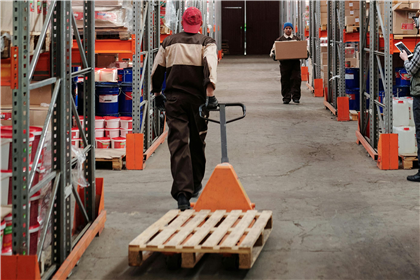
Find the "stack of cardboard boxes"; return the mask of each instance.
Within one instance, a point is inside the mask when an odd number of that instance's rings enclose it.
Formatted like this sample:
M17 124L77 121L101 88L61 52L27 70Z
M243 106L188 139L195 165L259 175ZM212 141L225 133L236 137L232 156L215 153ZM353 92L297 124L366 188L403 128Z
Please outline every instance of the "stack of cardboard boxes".
M350 33L355 31L355 28L359 27L360 23L360 2L358 1L345 1L345 20L346 32Z
M323 31L327 30L328 18L328 10L327 1L320 1L321 13L321 30Z
M417 30L414 25L412 18L420 8L420 0L403 1L393 1L392 6L393 19L393 23L392 34L397 35L417 35ZM378 2L382 17L384 15L384 2Z

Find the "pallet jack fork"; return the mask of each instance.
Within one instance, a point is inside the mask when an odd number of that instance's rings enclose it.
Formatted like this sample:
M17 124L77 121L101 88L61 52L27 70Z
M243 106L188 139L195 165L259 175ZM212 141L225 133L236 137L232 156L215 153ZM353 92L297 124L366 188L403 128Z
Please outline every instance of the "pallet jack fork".
M250 200L242 186L237 175L229 161L227 153L227 141L226 124L242 119L246 116L246 108L244 104L240 103L219 103L218 108L209 111L220 111L220 121L208 118L204 114L204 104L200 106L199 111L200 117L208 121L220 124L221 144L221 154L222 152L221 164L217 165L196 203L192 203L192 206L195 211L210 210L213 212L217 210L225 210L229 212L233 210L240 210L245 211L252 210L256 207ZM226 107L241 107L243 115L239 117L230 120L226 120Z

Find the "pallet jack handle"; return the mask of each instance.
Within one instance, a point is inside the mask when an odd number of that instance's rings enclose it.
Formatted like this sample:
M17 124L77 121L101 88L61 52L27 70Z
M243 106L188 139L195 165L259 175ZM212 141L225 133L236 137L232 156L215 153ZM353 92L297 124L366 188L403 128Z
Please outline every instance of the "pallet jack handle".
M214 109L206 109L209 111L219 111L220 113L220 121L215 120L208 118L205 116L203 116L203 108L205 108L205 104L201 105L199 108L199 116L204 119L208 121L214 122L220 124L221 138L221 143L222 155L221 162L224 163L228 163L229 161L227 154L227 141L226 124L232 122L242 119L246 116L246 108L244 104L240 103L219 103L218 108ZM243 115L237 118L232 119L227 121L226 118L226 113L225 111L226 107L241 107L243 112Z

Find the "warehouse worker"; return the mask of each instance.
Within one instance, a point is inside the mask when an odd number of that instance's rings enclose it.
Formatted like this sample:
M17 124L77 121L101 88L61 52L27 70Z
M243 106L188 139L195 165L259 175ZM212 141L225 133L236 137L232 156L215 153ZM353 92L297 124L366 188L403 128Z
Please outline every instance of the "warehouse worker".
M301 67L299 59L292 59L290 60L284 60L280 61L281 87L283 99L283 104L289 104L292 98L294 103L299 103L301 96ZM276 41L290 41L288 40L300 41L300 38L295 35L292 35L293 31L293 27L292 23L286 22L283 27L284 35L276 39ZM275 60L275 42L269 56Z
M203 23L200 10L191 6L184 12L181 23L185 31L165 38L155 59L152 71L152 91L155 95L156 106L164 106L166 110L166 116L169 129L168 136L168 144L171 156L171 170L173 181L171 194L178 203L178 209L184 210L190 208L190 198L197 196L202 188L202 180L204 176L206 160L205 155L205 140L207 132L207 121L199 117L199 106L205 103L208 110L218 107L218 102L214 94L217 76L216 72L218 59L217 54L217 48L215 40L198 32ZM165 91L166 99L160 92L166 71L166 87Z
M404 66L407 71L407 73L411 75L411 80L410 93L413 97L413 113L416 130L417 147L420 148L420 42L415 47L412 59L410 61L406 52L404 51L400 52L400 57L404 62ZM417 174L407 177L407 180L416 182L420 182L420 169ZM414 21L416 28L419 29L419 19L420 11L418 11L415 16ZM419 148L417 152L419 159L420 157Z

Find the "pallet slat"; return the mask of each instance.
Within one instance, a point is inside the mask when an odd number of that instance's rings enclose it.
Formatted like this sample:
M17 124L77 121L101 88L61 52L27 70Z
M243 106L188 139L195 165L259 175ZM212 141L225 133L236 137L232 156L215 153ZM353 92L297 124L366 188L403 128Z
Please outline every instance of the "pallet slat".
M263 211L262 213L253 227L239 246L241 248L243 248L252 247L258 239L264 229L264 227L272 216L272 211Z
M211 210L202 210L190 221L188 223L180 232L178 232L176 236L170 240L164 245L167 247L174 247L182 243L195 228L202 223L209 214Z
M254 219L258 211L254 210L250 210L252 211L247 211L246 213L239 223L234 227L232 232L228 235L227 239L221 244L221 248L227 248L235 246L239 240L243 235L245 231L249 226Z
M199 244L208 234L214 227L223 217L226 212L225 210L216 210L212 215L206 222L205 224L196 231L192 238L191 238L184 244L183 245L184 248L190 248L196 246L200 245Z
M154 238L149 242L147 243L146 247L157 247L161 245L166 241L176 232L178 228L182 226L195 212L194 210L187 210L181 213L171 224L170 224L161 232Z
M220 241L225 235L228 231L231 226L236 222L239 216L242 212L241 210L234 210L229 213L229 214L219 227L215 230L211 236L206 240L202 246L203 248L207 248L217 246Z
M129 245L130 247L135 246L141 246L143 245L160 230L160 228L167 224L172 220L179 214L179 210L170 210L170 211L166 213L163 217L149 227L142 233L132 241L131 241Z

